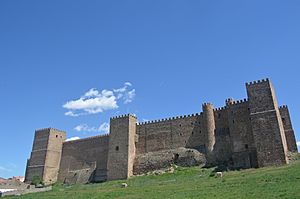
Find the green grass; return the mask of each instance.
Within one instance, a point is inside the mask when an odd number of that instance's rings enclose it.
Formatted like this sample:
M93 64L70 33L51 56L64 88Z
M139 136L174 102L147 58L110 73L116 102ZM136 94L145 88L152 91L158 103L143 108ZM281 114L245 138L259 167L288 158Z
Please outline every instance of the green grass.
M197 167L189 168L179 168L172 174L169 173L158 176L148 176L134 177L128 180L118 181L87 185L77 185L71 186L55 185L53 191L41 193L24 195L16 198L21 199L54 199L58 198L67 199L86 199L111 198L138 199L142 198L161 199L176 198L180 199L187 198L199 198L203 199L208 198L223 199L227 198L248 199L256 199L260 198L267 199L276 199L274 198L287 199L300 198L300 162L296 162L290 165L279 167L274 167L227 172L225 173L223 178L210 177L211 169L202 169ZM125 181L129 186L126 188L121 188L120 184Z

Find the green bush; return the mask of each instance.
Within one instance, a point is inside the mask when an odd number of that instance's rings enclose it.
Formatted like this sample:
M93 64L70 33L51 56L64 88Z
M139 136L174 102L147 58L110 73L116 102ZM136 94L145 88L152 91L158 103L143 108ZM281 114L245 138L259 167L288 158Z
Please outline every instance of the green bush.
M35 185L42 184L43 184L41 179L40 176L33 176L31 184L37 186Z

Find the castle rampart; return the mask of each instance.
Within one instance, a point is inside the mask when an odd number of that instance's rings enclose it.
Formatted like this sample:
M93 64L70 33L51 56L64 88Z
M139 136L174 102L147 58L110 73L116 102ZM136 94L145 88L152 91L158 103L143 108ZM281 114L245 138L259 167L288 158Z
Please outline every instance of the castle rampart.
M66 183L100 182L105 180L126 179L133 175L135 168L147 168L147 166L139 165L138 157L146 157L150 154L159 154L165 151L175 151L180 148L193 149L203 154L206 158L208 165L222 165L233 168L252 168L284 164L288 163L287 151L297 152L296 141L289 111L286 105L278 107L273 86L268 79L246 83L247 98L240 100L235 100L231 98L226 99L225 106L216 108L210 103L203 103L201 112L197 113L138 123L134 115L123 115L110 118L110 130L109 134L65 142L65 133L53 128L44 129L36 131L31 156L27 163L26 180L30 182L35 175L40 176L45 183L52 183L57 180Z

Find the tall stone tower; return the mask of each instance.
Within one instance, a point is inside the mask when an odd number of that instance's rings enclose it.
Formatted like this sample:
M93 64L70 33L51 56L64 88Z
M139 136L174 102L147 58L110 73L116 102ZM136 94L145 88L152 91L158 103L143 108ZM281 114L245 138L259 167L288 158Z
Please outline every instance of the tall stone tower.
M253 134L254 142L257 152L258 166L261 167L268 166L285 164L288 162L287 155L287 147L285 135L283 126L279 111L278 106L273 87L270 81L267 79L262 81L246 83L247 92L249 100L250 117L251 121Z
M213 151L215 143L215 125L214 110L214 106L210 103L205 103L202 105L203 113L203 129L205 133L206 131L206 146L207 158L209 163L213 163L215 161L211 158L213 158Z
M38 176L46 184L51 184L56 182L58 174L61 157L63 143L66 138L66 133L62 131L56 129L50 128L45 129L37 130L36 129L35 133L33 146L30 158L27 162L26 172L25 177L25 182L31 182L34 176Z
M107 180L126 179L133 175L133 166L135 155L136 148L135 147L136 132L137 118L131 115L127 115L109 119L110 123L109 146L108 154L107 171Z
M294 132L292 125L292 124L289 111L288 106L284 105L285 106L281 106L279 109L283 124L286 138L287 143L287 147L289 151L293 152L297 152L297 146L295 137Z

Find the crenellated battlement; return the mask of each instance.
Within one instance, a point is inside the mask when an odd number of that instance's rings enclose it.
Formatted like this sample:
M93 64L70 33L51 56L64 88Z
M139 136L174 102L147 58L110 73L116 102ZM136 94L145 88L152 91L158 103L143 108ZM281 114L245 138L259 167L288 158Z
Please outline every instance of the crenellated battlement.
M202 106L213 106L213 104L209 102L205 102L207 103L203 103Z
M214 111L222 111L227 109L227 107L225 106L223 107L215 108Z
M138 118L134 115L132 114L124 114L126 115L121 115L112 117L109 119L117 119L129 117L133 117L137 119Z
M173 120L186 118L195 117L200 115L203 113L194 113L196 114L191 114L179 116L172 117L160 119L148 121L142 122L140 122L136 125L144 125L158 123L169 121L172 121Z
M79 142L95 139L100 138L109 137L109 134L101 134L103 135L98 135L85 138L74 140L66 141L63 143L70 143Z
M269 82L269 79L267 78L265 79L255 81L247 82L246 81L246 86L259 84L262 83Z
M66 132L55 128L49 127L48 128L36 129L35 132L40 132L48 130L48 131L53 130L60 132L66 133Z
M233 101L230 103L226 104L226 105L230 106L234 105L232 106L237 105L238 105L246 103L249 101L247 98L243 98L245 99Z
M289 107L286 105L281 105L283 106L279 106L279 109L287 109Z

